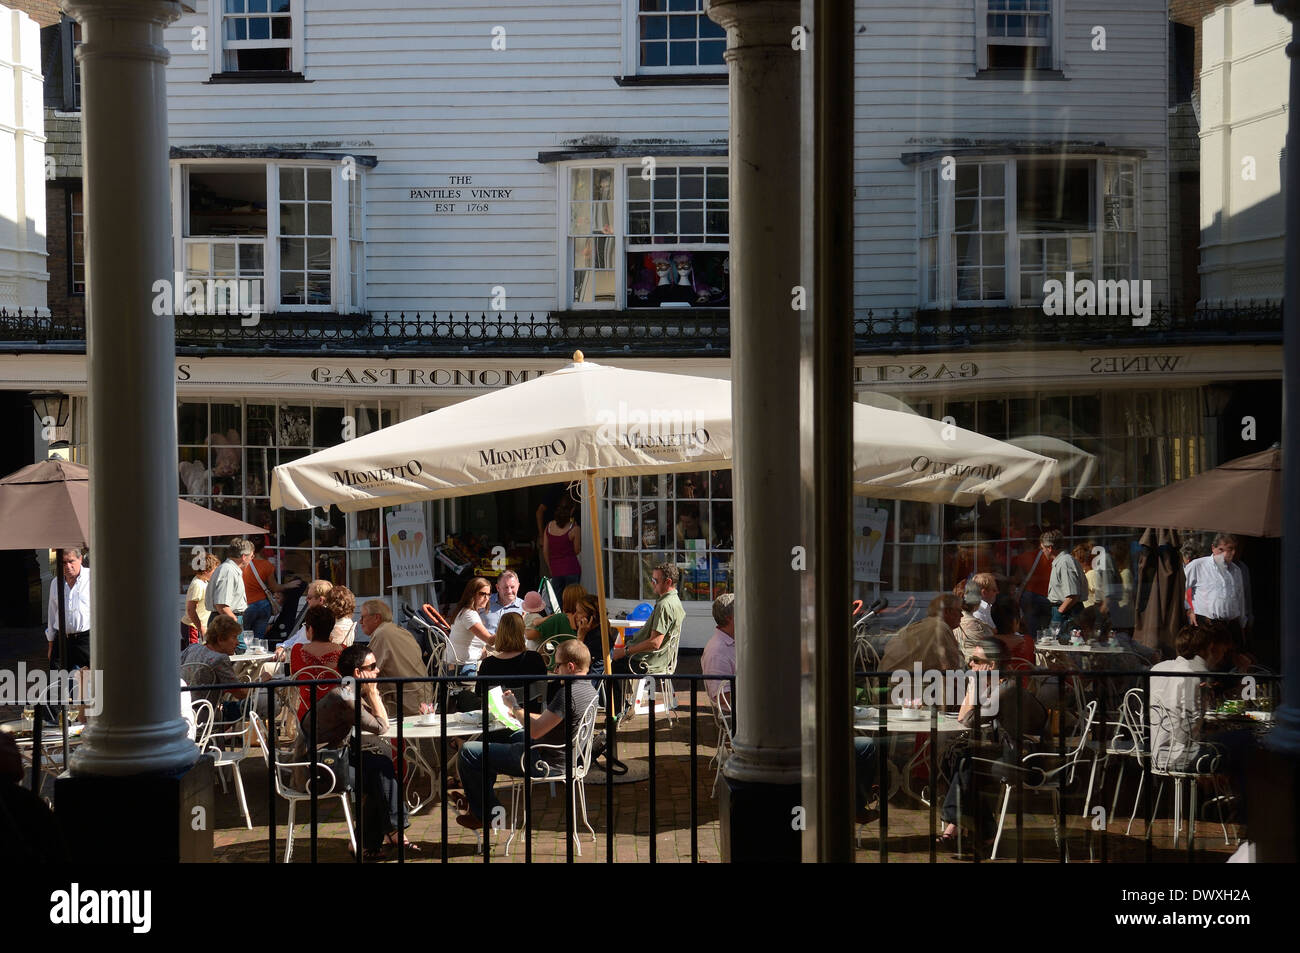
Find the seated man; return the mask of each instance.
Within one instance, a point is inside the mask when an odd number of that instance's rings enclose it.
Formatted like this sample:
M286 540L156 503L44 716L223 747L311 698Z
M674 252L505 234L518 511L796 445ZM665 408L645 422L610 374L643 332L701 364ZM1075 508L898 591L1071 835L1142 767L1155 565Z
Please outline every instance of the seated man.
M677 589L678 569L674 563L663 563L656 566L652 573L652 586L657 598L652 614L638 633L638 640L626 646L613 649L610 654L614 673L635 672L650 675L672 675L685 614ZM615 707L620 707L622 684L621 680L614 685ZM631 661L636 656L637 669L633 669Z
M712 612L716 627L715 632L704 649L701 662L703 675L736 675L735 646L734 594L727 593L718 597L713 603ZM731 693L731 683L721 679L706 679L705 686L710 702L715 703L720 692Z
M209 619L204 642L190 645L180 654L180 674L192 687L236 683L240 681L230 657L236 650L242 631L240 623L230 616L214 614ZM219 721L230 721L239 718L239 701L222 701L223 690L213 689L206 691L194 691L190 693L193 699L205 699L211 703ZM247 693L247 689L229 689L223 693L234 699L242 699Z
M495 636L501 617L508 613L525 613L523 600L518 597L519 583L518 575L512 570L505 570L498 579L494 590L490 597L487 610L481 614L484 626Z
M377 599L371 599L362 604L360 627L370 640L369 645L378 662L380 677L424 678L427 672L418 643L411 633L393 622L391 610L387 603ZM421 704L431 704L433 700L430 682L406 683L402 692L403 715L415 715L421 713ZM396 706L396 686L390 683L381 685L380 693L387 706Z
M984 592L978 582L979 576L989 574L979 574L974 578L967 582L964 591L961 617L958 625L954 627L953 634L957 638L959 647L967 664L982 642L994 636L994 629L991 619L991 602L984 602ZM988 610L986 622L984 610L987 604Z
M886 644L879 667L881 671L910 670L919 662L923 670L947 671L964 668L963 656L953 631L961 620L959 598L953 593L944 593L931 600L926 618L913 623L900 630ZM956 704L960 699L952 698L947 703Z
M318 701L314 709L306 714L295 742L293 761L308 762L313 718L317 719L316 730L317 748L343 748L351 758L350 736L355 722L358 685L361 704L361 726L363 732L380 735L388 730L388 716L375 681L336 685ZM363 771L364 852L366 859L378 859L384 845L395 846L400 812L399 801L400 793L391 756L363 750L361 754ZM378 673L378 663L367 645L353 644L342 651L339 658L339 673L359 679L373 679ZM348 777L342 780L345 787L352 787L353 772L349 765ZM407 840L407 851L419 851Z
M514 733L507 743L472 741L462 747L459 756L459 772L470 811L455 818L460 825L473 830L482 829L485 818L491 820L500 805L492 789L498 776L523 777L524 733L526 729L533 745L559 745L560 749L549 748L533 752L534 774L542 774L538 766L542 761L554 771L564 767L566 733L576 739L582 717L597 695L590 680L569 680L569 703L566 729L566 693L562 690L556 692L545 711L531 714L524 712L511 692L506 692L503 697L514 718L524 724L524 729ZM561 675L585 675L590 668L590 652L581 640L569 639L558 645L555 657L555 673ZM485 782L487 789L487 801L483 799Z

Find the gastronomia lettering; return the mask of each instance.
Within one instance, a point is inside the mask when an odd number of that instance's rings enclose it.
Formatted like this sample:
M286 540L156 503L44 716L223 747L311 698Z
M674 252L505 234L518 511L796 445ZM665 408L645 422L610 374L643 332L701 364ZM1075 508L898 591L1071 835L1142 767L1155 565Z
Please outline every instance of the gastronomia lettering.
M526 447L501 449L493 448L478 451L481 465L488 466L544 459L565 454L568 447L562 439L557 438L549 443Z
M915 472L920 473L928 471L931 475L957 477L979 477L986 480L998 479L1003 471L1002 467L989 464L975 465L935 460L923 455L918 455L911 461L910 468Z
M363 470L354 470L346 469L332 472L332 476L340 485L351 486L364 486L385 483L397 479L418 477L422 472L422 465L414 459L403 465Z

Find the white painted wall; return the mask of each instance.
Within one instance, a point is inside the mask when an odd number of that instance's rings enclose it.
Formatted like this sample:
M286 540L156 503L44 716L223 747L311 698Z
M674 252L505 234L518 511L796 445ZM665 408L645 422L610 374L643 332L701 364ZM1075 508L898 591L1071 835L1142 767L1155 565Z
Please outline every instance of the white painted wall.
M1291 33L1288 21L1268 7L1244 0L1215 10L1203 21L1201 89L1201 159L1202 297L1209 302L1229 301L1280 300L1283 294L1284 211L1282 205L1282 157L1286 139L1288 99L1286 46Z
M47 283L43 106L40 35L37 23L24 13L0 5L0 308L45 308Z

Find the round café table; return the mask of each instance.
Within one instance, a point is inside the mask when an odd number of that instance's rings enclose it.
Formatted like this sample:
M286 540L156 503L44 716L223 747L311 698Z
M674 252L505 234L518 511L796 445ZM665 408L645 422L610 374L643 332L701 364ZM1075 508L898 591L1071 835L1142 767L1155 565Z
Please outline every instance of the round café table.
M925 739L916 749L904 767L901 778L891 777L889 797L901 788L908 794L927 806L930 802L912 787L912 776L915 766L924 762L929 753L932 731L942 734L969 731L968 727L960 722L955 715L944 711L938 713L937 725L933 723L929 711L924 709L924 718L903 717L900 709L887 709L884 733L890 735L926 735ZM855 731L876 733L882 731L878 707L855 707L854 727Z

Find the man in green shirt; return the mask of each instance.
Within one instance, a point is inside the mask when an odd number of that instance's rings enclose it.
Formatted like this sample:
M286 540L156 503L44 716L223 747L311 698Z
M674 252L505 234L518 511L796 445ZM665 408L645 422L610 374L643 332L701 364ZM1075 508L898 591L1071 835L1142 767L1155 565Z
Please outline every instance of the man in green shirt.
M675 665L685 612L676 588L678 570L675 564L664 563L655 567L652 574L652 585L657 598L651 617L640 630L636 641L624 647L611 650L611 657L614 672L656 675L671 675Z

